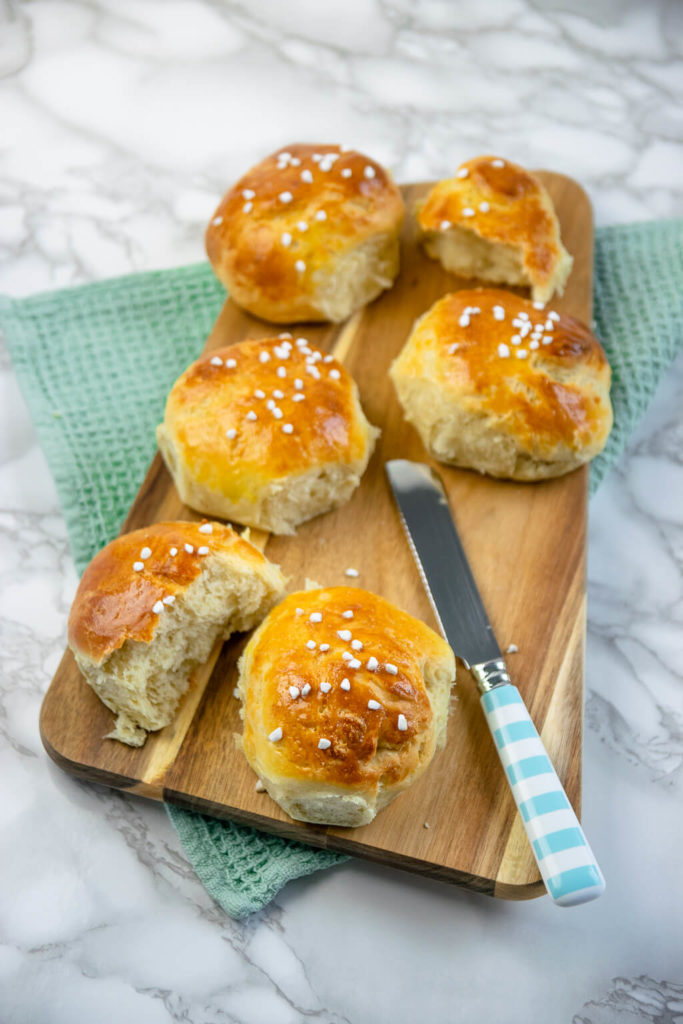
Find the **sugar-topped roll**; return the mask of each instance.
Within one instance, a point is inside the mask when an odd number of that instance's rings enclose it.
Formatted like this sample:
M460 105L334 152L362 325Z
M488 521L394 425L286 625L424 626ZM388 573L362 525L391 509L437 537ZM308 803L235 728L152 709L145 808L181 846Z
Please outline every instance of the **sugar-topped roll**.
M572 267L573 260L562 244L559 225L550 196L540 181L521 166L496 156L481 156L463 163L454 176L436 184L419 207L417 220L422 240L428 254L441 262L445 269L460 276L495 283L530 287L533 301L548 301L554 293L561 294Z
M403 199L389 172L376 161L356 151L335 145L294 144L273 154L249 170L223 197L206 231L206 252L215 272L235 303L262 319L278 323L302 321L341 321L391 287L399 269L399 236L404 214Z
M368 422L361 407L355 382L339 361L312 346L304 338L276 338L244 341L202 356L183 373L173 387L167 400L164 421L156 430L159 447L184 503L199 512L282 534L292 534L298 524L344 503L359 484L379 431Z
M252 544L221 523L161 522L120 536L104 547L86 568L73 601L68 624L68 643L85 678L105 704L118 716L110 737L136 747L144 743L148 733L171 723L179 700L188 687L191 672L206 660L216 640L255 626L284 593L284 580L277 566L269 562Z
M445 745L450 688L455 676L454 656L448 644L429 627L382 598L361 589L343 586L293 593L274 609L250 639L240 662L239 692L244 725L242 743L244 754L270 795L293 818L314 823L354 826L370 823L378 811L425 773L436 751Z
M575 318L502 290L476 289L445 295L415 323L408 341L389 371L407 419L416 427L428 452L437 460L502 478L529 481L562 475L593 458L603 449L612 425L612 409L609 395L611 372L604 351L588 327Z

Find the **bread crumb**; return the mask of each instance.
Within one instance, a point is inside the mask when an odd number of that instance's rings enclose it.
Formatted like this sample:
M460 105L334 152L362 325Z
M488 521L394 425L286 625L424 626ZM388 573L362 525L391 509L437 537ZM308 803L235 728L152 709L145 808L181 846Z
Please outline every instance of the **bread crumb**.
M255 784L255 790L260 793L266 791L266 788L263 783L260 779L258 779Z
M431 827L429 823L427 822L425 822L423 826L425 829L429 829Z
M516 644L513 643L508 645L506 649L506 653L514 653L518 652L518 648Z

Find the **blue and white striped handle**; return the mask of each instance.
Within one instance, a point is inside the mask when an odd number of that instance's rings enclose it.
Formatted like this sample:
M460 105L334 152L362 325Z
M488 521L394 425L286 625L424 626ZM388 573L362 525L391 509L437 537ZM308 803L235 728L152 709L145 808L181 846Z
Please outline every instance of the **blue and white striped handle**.
M526 707L516 687L508 683L495 687L482 695L481 700L487 721L546 887L552 899L560 906L574 906L600 897L605 888L604 878Z

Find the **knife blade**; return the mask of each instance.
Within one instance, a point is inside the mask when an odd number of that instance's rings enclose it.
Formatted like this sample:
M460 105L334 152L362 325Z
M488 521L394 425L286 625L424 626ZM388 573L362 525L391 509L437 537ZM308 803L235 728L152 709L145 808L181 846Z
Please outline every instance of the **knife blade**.
M588 902L600 896L605 888L605 880L516 685L512 684L450 511L447 495L438 474L426 464L401 459L388 461L385 467L408 542L443 634L478 683L484 714L546 888L556 905L570 906Z
M468 666L500 658L501 653L478 590L453 520L445 491L437 473L427 465L398 459L387 462L386 469L403 522L405 531L429 598L443 633L455 653ZM447 571L432 571L437 568L443 570L445 556L449 559Z

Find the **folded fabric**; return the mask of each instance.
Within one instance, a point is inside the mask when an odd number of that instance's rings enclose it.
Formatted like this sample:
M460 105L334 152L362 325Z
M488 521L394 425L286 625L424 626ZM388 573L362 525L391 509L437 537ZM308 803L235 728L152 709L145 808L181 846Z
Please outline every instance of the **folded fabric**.
M18 379L55 481L79 573L102 546L116 535L140 485L155 450L155 427L162 418L166 395L179 373L199 354L226 296L206 263L183 268L135 275L17 300L0 296L0 319ZM613 369L614 427L604 451L591 465L590 484L592 494L625 447L629 435L650 401L660 378L683 342L683 220L599 228L596 233L594 314L598 333ZM266 905L287 881L344 861L346 857L169 806L168 811L189 859L207 889L229 915L240 918Z

